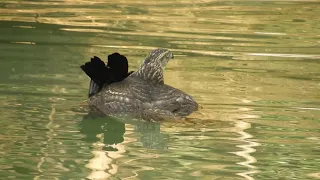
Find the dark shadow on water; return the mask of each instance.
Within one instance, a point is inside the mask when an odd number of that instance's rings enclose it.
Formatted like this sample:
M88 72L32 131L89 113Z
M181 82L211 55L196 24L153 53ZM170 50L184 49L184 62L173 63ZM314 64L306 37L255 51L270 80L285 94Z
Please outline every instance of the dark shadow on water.
M125 124L116 120L116 119L109 117L102 117L102 116L88 114L88 115L84 116L83 120L80 123L80 132L86 135L85 139L83 139L87 142L93 143L99 141L98 134L103 134L103 143L108 147L107 150L117 150L115 149L109 149L113 147L107 145L109 145L118 144L123 142L124 139L123 136L125 132Z
M100 137L99 139L96 135L103 134L103 142L105 145L104 150L109 151L118 151L112 145L118 144L124 142L124 135L126 130L125 127L125 123L130 124L134 126L134 131L138 134L137 138L142 144L144 148L157 149L168 149L167 145L169 140L169 136L167 134L161 133L160 128L161 123L138 121L128 121L112 117L89 114L83 117L83 119L80 123L80 132L85 135L84 141L92 143L99 141Z
M140 122L135 125L135 131L140 133L141 134L140 141L143 145L143 147L153 149L168 149L169 135L167 134L161 133L160 126L161 125L160 123L150 122Z

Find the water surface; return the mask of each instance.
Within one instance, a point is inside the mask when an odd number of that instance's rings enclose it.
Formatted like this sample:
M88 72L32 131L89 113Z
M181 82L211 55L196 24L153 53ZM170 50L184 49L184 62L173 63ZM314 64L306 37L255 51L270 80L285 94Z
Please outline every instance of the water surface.
M23 1L3 0L0 4L0 59L1 143L0 178L5 179L191 179L249 179L320 179L320 55L319 51L320 35L319 1L189 1L110 1L58 0L54 1L34 0ZM174 52L175 60L169 62L165 72L165 82L190 94L197 100L201 107L199 111L182 121L158 123L124 123L111 118L89 117L85 103L89 80L78 66L94 55L106 58L108 54L116 51L128 57L131 70L136 70L148 52L157 47L168 48Z

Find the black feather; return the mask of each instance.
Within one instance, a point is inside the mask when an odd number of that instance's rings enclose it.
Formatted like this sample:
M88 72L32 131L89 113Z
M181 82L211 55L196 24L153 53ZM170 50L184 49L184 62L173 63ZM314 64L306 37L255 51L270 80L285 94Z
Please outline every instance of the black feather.
M88 62L87 62L83 65L80 66L83 71L90 77L92 81L98 85L98 90L95 90L94 93L90 93L89 96L90 96L99 91L103 88L103 86L116 82L122 81L123 80L130 75L133 71L128 73L128 62L126 57L118 53L115 53L108 55L108 61L107 66L99 57L95 56ZM90 88L93 87L90 84ZM92 92L91 91L89 88L89 92Z

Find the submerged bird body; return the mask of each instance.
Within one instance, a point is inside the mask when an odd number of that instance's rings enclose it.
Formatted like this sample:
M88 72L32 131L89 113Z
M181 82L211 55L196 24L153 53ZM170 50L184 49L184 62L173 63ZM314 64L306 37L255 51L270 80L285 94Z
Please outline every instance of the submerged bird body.
M169 51L165 49L158 49L151 52L144 61L138 70L130 75L122 81L104 85L100 92L90 97L88 103L90 105L104 114L109 115L127 114L135 117L139 117L148 120L157 120L169 118L177 118L189 115L194 111L198 109L198 105L191 96L182 91L165 84L163 81L163 70L169 60L173 58L173 54Z
M89 105L95 106L97 108L104 114L120 114L118 113L128 114L145 118L169 118L185 116L189 115L193 111L197 110L198 105L189 95L177 89L167 85L163 84L155 84L148 82L143 82L134 75L136 74L133 74L121 82L119 82L105 86L101 92L93 96L89 100Z

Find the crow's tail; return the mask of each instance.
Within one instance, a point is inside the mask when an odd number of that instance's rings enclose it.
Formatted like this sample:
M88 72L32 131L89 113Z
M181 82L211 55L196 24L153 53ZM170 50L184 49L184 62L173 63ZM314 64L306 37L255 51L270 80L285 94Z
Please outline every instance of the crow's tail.
M81 68L91 79L89 87L89 97L97 93L102 89L103 85L109 81L111 80L107 79L110 77L108 69L105 65L105 64L99 57L93 56L95 57L91 58L91 61L85 63L84 65L80 66Z

